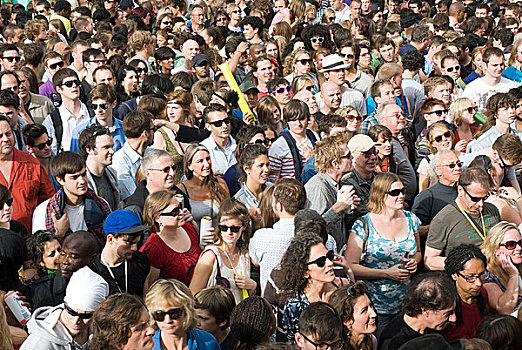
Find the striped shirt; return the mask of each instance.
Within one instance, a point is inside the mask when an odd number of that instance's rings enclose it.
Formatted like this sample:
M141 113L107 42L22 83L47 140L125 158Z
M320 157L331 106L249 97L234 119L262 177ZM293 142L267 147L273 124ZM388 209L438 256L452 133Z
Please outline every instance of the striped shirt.
M280 178L295 178L295 172L294 161L289 147L286 141L283 137L279 137L273 144L270 148L269 153L270 168L269 181L274 183ZM307 138L304 144L313 149L313 145L310 139ZM303 167L306 162L306 160L303 156Z

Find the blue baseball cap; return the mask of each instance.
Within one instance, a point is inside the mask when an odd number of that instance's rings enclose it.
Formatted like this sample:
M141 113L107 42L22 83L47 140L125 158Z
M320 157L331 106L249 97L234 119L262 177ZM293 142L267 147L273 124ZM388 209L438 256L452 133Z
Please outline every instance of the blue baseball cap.
M145 230L149 229L149 226L145 225L142 225L138 217L135 213L130 210L126 209L121 209L113 212L107 217L104 223L104 230L105 234L122 235L134 235L141 234Z

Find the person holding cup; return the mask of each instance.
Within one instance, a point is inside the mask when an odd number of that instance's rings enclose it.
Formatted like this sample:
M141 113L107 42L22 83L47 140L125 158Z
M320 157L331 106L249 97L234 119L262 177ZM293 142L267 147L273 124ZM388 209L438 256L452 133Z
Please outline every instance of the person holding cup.
M231 289L237 304L247 297L254 294L257 286L256 282L250 278L250 258L248 252L248 244L251 236L250 217L244 204L236 199L230 198L222 202L219 210L216 234L217 242L206 247L196 265L193 278L190 284L190 289L194 295L204 288L211 286L220 285ZM226 279L228 283L222 280Z

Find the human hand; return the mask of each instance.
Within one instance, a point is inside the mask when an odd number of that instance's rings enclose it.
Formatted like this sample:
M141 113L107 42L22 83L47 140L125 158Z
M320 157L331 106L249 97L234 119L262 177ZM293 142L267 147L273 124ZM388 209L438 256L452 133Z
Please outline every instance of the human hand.
M360 203L360 199L355 195L355 191L352 185L347 188L341 189L337 194L337 203L341 204L341 209L344 210L349 209L357 205Z
M460 152L465 153L466 151L467 143L468 145L468 140L463 140L465 139L458 141L455 145L454 149Z
M386 274L389 279L403 283L407 282L410 276L410 271L404 268L403 264L402 263L393 266L387 269L386 270Z
M250 278L245 276L241 276L237 274L234 274L234 279L236 286L240 289L252 290L256 289L257 285L255 281Z
M414 258L404 259L404 265L405 269L409 271L411 275L417 271L417 263Z
M193 221L193 217L189 210L185 208L182 211L182 220L185 222L189 222Z
M244 114L243 115L243 120L246 124L250 124L249 125L254 123L255 118L253 114L254 113L248 112Z
M508 257L505 253L501 252L500 252L496 254L496 255L501 264L502 269L511 277L519 276L519 272L516 266L512 262L510 257Z
M248 211L249 215L254 223L259 223L261 220L261 210L256 206L251 206Z
M55 235L59 238L63 238L68 231L70 227L70 224L67 213L64 213L60 219L57 219L55 213L51 213L52 217L51 217L55 231Z
M242 54L246 52L249 48L249 43L246 41L242 41L237 47L237 52L238 52Z
M207 232L202 232L200 233L201 239L202 242L206 244L213 244L216 238L216 233L215 228L211 227L210 227Z
M307 145L303 143L302 143L298 145L299 150L301 154L301 155L305 161L311 158L313 154L313 149Z
M167 122L167 120L159 119L153 119L153 124L156 128L160 128L164 126L166 126Z
M512 187L501 187L499 190L499 194L505 198L508 199L516 200L520 195L516 189Z

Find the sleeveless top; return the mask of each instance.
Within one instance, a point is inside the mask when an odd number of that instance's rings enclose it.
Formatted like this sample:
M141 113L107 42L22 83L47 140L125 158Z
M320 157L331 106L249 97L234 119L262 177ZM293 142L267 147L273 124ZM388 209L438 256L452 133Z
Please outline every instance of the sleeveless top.
M169 136L164 129L164 126L158 130L162 135L164 139L165 143L165 150L169 153L173 160L175 167L176 173L174 177L174 183L179 184L184 173L183 164L183 156L179 154L174 144ZM180 148L182 148L181 146L180 144Z

